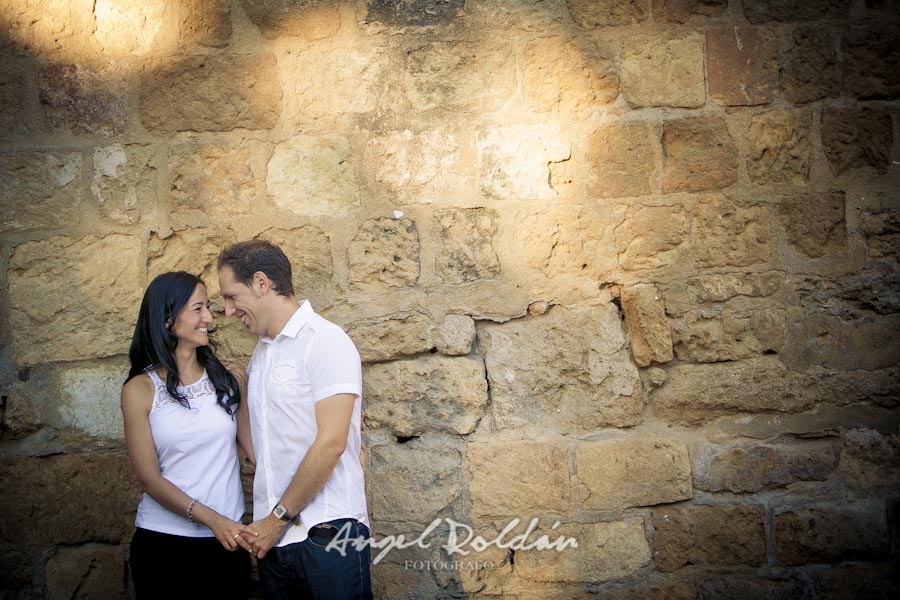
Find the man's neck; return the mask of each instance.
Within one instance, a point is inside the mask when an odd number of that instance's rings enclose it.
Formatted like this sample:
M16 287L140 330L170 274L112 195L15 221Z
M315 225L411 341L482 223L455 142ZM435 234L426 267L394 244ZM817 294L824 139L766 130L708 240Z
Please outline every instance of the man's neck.
M265 334L268 338L273 339L280 333L299 308L298 303L294 296L283 296L279 295L273 298L271 315L272 315L269 325Z

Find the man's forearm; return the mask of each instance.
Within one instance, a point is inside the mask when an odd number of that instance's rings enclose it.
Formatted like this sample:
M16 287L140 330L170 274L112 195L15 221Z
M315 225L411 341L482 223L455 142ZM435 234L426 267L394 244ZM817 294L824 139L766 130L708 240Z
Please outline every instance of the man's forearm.
M312 445L297 470L281 499L281 504L285 506L291 516L299 514L324 487L334 470L345 448L346 444L316 440Z

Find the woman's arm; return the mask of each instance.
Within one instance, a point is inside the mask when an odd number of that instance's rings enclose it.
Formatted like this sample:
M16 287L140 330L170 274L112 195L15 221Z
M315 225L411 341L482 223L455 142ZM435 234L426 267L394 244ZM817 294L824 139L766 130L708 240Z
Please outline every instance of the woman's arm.
M225 365L238 382L241 392L241 400L236 417L238 427L237 440L240 448L247 456L253 465L257 464L252 443L249 416L248 388L246 375L243 369L236 364L230 362Z
M123 414L126 445L131 463L139 483L143 490L164 507L176 514L185 515L192 501L190 497L160 474L157 452L152 436L149 419L155 388L147 375L139 375L126 383L123 387L121 395L121 405ZM249 551L250 547L239 534L244 531L253 536L258 535L253 529L231 520L199 502L195 502L192 509L193 520L210 528L220 543L228 550L234 550L239 545Z

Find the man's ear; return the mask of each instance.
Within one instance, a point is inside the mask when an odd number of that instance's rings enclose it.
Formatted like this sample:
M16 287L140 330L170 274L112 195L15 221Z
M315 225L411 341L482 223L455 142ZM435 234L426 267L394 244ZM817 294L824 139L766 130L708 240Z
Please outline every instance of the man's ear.
M271 288L271 283L268 277L263 271L258 271L253 274L252 282L255 289L258 293L263 294Z

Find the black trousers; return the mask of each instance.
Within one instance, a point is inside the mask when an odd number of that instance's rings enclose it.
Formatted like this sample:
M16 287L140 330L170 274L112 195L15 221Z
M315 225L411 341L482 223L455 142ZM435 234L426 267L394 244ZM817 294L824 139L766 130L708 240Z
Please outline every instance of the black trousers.
M138 600L172 600L181 599L200 600L207 598L234 600L246 600L249 594L251 566L249 553L239 548L232 552L227 551L214 537L204 538L195 538L172 535L137 528L132 539L130 554L130 570Z

